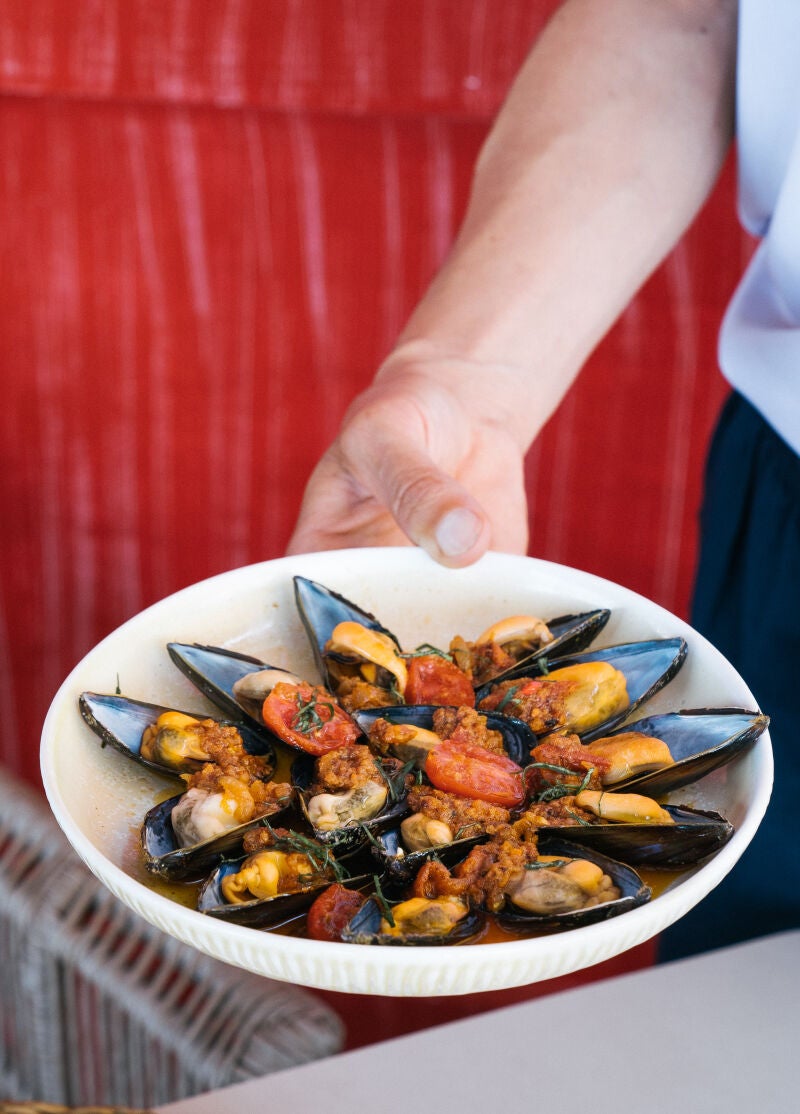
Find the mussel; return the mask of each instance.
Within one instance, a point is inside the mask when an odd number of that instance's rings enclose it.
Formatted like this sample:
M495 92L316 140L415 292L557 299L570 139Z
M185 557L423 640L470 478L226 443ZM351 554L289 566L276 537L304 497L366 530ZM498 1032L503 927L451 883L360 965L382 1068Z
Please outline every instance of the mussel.
M632 868L585 846L579 846L562 838L543 834L539 838L539 858L508 887L506 903L496 914L499 922L508 927L533 930L571 929L614 917L649 901L652 893ZM582 900L586 902L576 909L573 905Z
M132 699L116 694L112 695L84 692L79 698L80 712L86 722L105 744L109 744L125 755L160 773L178 775L196 770L207 759L202 748L202 735L193 726L210 720L204 713L177 711L173 708ZM255 732L244 724L218 720L219 727L236 728L246 752L259 757L266 777L273 773L276 763L276 754L271 742L264 734Z
M353 717L367 736L376 720L383 719L394 725L408 725L424 733L433 733L434 714L438 711L437 706L421 705L408 705L378 709L364 709L354 713ZM537 739L526 724L510 716L492 712L483 712L488 729L501 733L506 755L519 765L523 765L530 760L530 752ZM397 755L405 760L424 759L424 753L436 742L432 739L426 739L424 735L409 739L406 751L399 750Z
M489 709L526 720L540 737L554 731L574 731L586 742L608 732L659 691L675 676L685 660L688 645L681 637L623 644L548 661L546 671L541 673L516 668L501 681L494 681L476 690L477 706L480 710Z
M320 844L333 848L339 856L358 850L386 828L395 825L408 811L406 800L406 777L410 768L390 759L384 759L370 754L369 759L374 766L374 775L360 779L358 784L329 791L318 787L318 760L309 755L300 755L292 764L291 776L302 812L315 838ZM346 759L349 748L342 748L331 756L332 760ZM367 747L357 744L356 748L369 753Z
M218 919L257 928L273 928L289 922L308 909L313 903L333 882L338 880L350 888L362 890L372 884L373 876L365 874L351 877L326 848L292 830L277 840L274 849L265 849L221 863L207 879L198 896L197 910ZM308 865L294 863L289 871L282 870L282 861L292 857L303 861ZM257 861L260 856L268 860L266 867L260 866ZM248 883L254 887L254 892L249 890Z
M545 847L547 839L556 834L583 848L591 848L621 862L635 866L664 869L679 869L701 863L721 849L733 835L734 827L717 812L698 810L679 805L666 804L662 807L667 816L666 822L628 823L581 823L575 826L539 829L539 837Z
M269 738L260 713L264 699L279 681L294 684L300 680L295 674L280 667L270 665L257 658L220 647L172 642L167 645L167 650L172 661L193 684L229 716L240 719L244 716L252 728Z
M359 658L345 643L331 653L329 646L334 630L342 624L355 624L373 634L379 657L394 664L394 658L399 656L401 649L397 638L370 613L333 591L316 582L300 576L294 576L295 598L299 615L306 631L317 666L325 684L330 688L336 688L337 674L330 670L331 658L343 665Z
M145 816L141 831L141 843L145 865L150 873L174 881L198 880L224 858L239 852L244 834L261 823L266 816L272 819L289 812L294 804L290 795L276 803L276 807L268 812L261 812L250 820L189 846L182 846L173 824L173 811L182 801L185 795L181 794L159 803L149 810Z
M735 708L716 709L688 709L645 717L603 737L613 738L624 733L634 732L661 740L669 750L673 762L659 769L634 772L614 783L614 790L634 791L657 797L665 795L696 781L724 765L751 747L769 725L769 717L759 712ZM593 732L594 740L602 738Z
M385 897L371 897L355 915L342 932L342 940L347 943L366 945L412 946L435 946L460 943L475 937L483 930L486 916L461 898L453 897L430 898L412 897L391 904Z
M579 652L589 646L610 619L610 609L598 609L590 612L560 616L546 622L535 616L511 616L493 623L471 643L458 636L451 641L450 650L457 662L471 673L475 687L480 688L491 681L496 683L520 669L532 667L535 662Z

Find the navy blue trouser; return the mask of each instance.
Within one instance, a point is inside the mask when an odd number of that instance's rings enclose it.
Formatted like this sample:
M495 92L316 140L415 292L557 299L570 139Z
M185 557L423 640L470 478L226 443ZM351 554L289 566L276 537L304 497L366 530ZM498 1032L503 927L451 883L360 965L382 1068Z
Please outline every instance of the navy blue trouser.
M738 670L768 716L775 757L775 786L767 813L751 845L723 883L685 917L661 935L658 959L672 959L800 925L800 734L797 729L800 700L800 459L741 396L733 394L723 409L709 453L701 527L700 557L692 610L692 625L708 638Z

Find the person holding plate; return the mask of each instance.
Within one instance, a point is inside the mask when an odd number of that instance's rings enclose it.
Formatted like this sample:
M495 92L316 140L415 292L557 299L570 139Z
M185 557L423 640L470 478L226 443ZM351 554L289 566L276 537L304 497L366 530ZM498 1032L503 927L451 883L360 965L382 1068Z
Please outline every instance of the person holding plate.
M767 13L752 0L664 0L660 2L565 0L541 35L515 81L477 162L468 210L452 251L368 389L353 401L338 434L309 481L289 553L359 545L418 544L443 564L459 567L475 562L488 548L524 553L528 542L523 457L601 338L692 221L716 181L737 127L741 220L762 241L725 315L720 338L721 367L734 390L723 411L710 453L692 622L735 664L771 718L777 770L775 796L762 829L736 869L714 894L664 936L662 956L671 957L800 924L800 876L788 849L794 844L793 791L800 781L800 764L788 751L789 696L800 653L796 604L800 559L800 394L794 381L800 367L800 74L793 47L800 34L800 8L790 0L775 0Z

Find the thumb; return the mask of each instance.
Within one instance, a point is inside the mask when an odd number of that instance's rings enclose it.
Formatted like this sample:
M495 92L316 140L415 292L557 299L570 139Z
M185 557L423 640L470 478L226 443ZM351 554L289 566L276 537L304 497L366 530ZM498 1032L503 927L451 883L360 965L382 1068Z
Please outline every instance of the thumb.
M486 552L491 543L491 529L488 516L481 505L461 484L437 467L426 453L410 445L392 445L382 458L377 477L378 496L391 513L398 525L412 542L426 551L435 561L450 567L461 567L474 563Z

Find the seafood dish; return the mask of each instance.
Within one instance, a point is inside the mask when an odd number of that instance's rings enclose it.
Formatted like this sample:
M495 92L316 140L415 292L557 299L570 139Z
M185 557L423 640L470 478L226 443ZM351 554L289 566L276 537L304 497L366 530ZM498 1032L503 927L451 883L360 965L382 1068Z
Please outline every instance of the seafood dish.
M425 642L407 649L379 619L332 589L298 575L293 595L319 676L299 676L285 666L222 646L169 642L168 660L221 712L219 718L113 694L82 693L79 712L98 737L176 790L149 808L141 824L141 860L151 876L198 888L196 909L206 916L258 929L289 931L347 944L426 947L488 939L498 930L512 937L566 931L625 913L651 900L651 889L636 870L688 870L712 857L733 836L733 825L719 813L674 800L673 795L748 750L769 724L765 714L740 708L684 709L643 716L642 707L668 685L685 663L688 647L680 637L595 647L611 613L607 607L549 619L520 614L498 619L472 639L456 631L445 648Z

